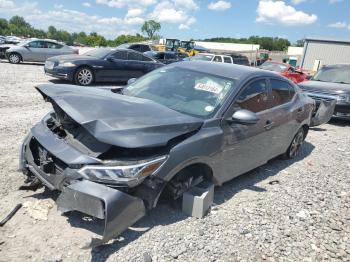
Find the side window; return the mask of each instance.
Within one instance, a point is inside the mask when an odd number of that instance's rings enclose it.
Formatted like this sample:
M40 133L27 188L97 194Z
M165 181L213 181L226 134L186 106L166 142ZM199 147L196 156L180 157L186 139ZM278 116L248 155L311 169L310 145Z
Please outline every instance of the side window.
M140 45L139 45L135 44L137 45L132 45L128 48L130 49L138 51L140 51Z
M125 60L127 60L127 52L125 51L118 51L111 55L114 59Z
M222 60L221 56L215 56L213 62L222 62Z
M62 45L50 42L47 42L47 44L48 48L53 49L59 49L63 47Z
M138 61L142 61L143 59L143 58L142 54L135 52L128 52L128 60Z
M48 42L44 41L38 41L38 48L48 48Z
M244 89L240 94L236 100L234 105L235 109L236 110L240 109L244 109L249 110L256 113L262 111L263 111L269 108L268 97L268 90L266 80L262 79L253 82L248 85Z
M142 55L142 61L149 61L147 62L154 61L152 59L146 56Z
M147 45L141 45L141 52L144 52L151 51L151 48Z
M33 41L29 43L28 42L28 46L31 48L40 48L39 41Z
M225 55L224 59L224 63L232 63L231 60L231 58L230 57L226 57Z
M272 107L278 106L286 103L290 101L293 97L295 93L295 90L293 86L292 86L288 83L284 81L272 79L270 81L271 85L272 103Z
M165 53L165 59L176 59L176 57L174 53Z

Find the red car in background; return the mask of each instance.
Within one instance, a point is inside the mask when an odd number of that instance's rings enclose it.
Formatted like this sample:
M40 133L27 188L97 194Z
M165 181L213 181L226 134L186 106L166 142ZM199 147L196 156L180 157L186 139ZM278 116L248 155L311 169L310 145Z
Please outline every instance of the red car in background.
M295 68L288 64L277 62L271 61L267 61L258 67L261 69L272 71L273 71L289 79L295 83L299 83L304 81L308 79L308 75L300 70L296 70Z

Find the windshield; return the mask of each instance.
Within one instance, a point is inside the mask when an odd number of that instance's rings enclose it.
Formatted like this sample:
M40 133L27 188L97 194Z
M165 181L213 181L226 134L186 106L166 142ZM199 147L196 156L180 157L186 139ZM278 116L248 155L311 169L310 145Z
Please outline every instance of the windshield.
M214 115L220 107L230 91L236 87L236 81L233 79L229 79L204 73L171 66L172 67L161 68L151 72L134 83L128 86L123 90L123 94L151 100L155 102L182 113L197 117L207 118Z
M277 72L284 72L287 68L287 66L282 64L266 62L262 64L259 68L266 70Z
M95 49L94 49L85 53L84 55L86 56L90 56L98 58L103 58L111 52L111 49L105 48L97 48Z
M349 67L334 67L326 68L328 67L323 67L322 69L318 71L314 77L313 76L312 80L319 81L328 82L339 83L343 83L350 84L350 72Z
M213 55L205 54L198 54L194 56L190 59L192 60L207 61L211 61L213 57Z

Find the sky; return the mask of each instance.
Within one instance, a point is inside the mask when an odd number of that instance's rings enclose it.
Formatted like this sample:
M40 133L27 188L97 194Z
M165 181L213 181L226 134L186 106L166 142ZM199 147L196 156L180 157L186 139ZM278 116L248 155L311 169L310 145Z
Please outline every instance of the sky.
M14 15L24 16L25 20L37 28L44 29L51 25L71 32L96 32L103 35L108 39L112 39L121 34L130 34L141 33L140 29L144 21L151 19L159 21L163 27L159 34L165 38L178 38L182 40L191 39L201 39L215 37L247 37L252 35L282 37L294 41L310 36L344 39L350 39L350 0L200 0L62 0L0 0L0 17L8 19Z

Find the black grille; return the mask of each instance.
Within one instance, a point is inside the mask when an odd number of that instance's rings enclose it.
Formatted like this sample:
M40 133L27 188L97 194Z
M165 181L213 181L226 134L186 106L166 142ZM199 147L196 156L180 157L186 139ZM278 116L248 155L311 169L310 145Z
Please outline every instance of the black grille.
M36 165L42 170L46 173L61 175L63 172L68 166L68 165L48 152L34 137L30 142L29 147L32 154L35 165Z

